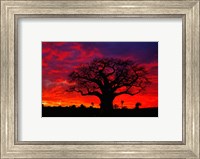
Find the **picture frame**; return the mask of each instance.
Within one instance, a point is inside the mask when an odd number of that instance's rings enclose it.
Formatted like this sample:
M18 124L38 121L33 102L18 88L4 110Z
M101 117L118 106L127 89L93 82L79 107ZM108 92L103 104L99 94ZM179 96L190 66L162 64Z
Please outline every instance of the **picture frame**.
M189 1L191 0L163 1L101 1L35 1L1 0L1 158L200 158L199 117L199 10L199 0ZM54 141L56 142L48 141L18 141L18 96L17 92L18 88L17 73L17 52L18 48L17 41L17 22L20 17L34 18L35 17L45 18L58 17L90 17L94 18L119 17L123 18L130 17L144 18L145 17L159 18L166 17L170 18L177 17L182 18L183 22L183 90L183 141L179 142L159 141L113 141L109 142L105 141Z

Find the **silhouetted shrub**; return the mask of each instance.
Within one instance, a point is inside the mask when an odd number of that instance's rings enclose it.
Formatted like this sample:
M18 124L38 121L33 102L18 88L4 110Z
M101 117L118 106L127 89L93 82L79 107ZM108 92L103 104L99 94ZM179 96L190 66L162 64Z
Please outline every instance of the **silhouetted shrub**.
M135 105L135 109L139 109L139 108L142 104L139 102L138 101Z

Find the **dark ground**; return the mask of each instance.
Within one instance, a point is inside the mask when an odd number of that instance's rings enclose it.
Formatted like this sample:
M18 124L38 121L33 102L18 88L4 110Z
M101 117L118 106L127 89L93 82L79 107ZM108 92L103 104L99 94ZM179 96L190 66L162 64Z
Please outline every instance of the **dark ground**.
M96 108L77 108L59 107L42 107L42 117L158 117L158 108L151 108L133 109L113 109L112 112L106 113L106 114L101 112L101 110Z

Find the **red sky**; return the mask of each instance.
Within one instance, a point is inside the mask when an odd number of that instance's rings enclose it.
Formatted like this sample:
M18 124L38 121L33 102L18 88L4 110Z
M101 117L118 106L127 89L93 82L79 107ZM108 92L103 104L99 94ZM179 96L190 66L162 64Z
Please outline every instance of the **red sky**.
M148 72L148 77L151 83L144 91L139 94L134 96L126 95L121 95L115 98L113 103L121 107L121 100L125 101L123 105L129 108L134 108L136 102L142 103L141 108L148 107L158 107L158 42L42 42L42 103L46 106L67 106L84 104L86 106L91 106L91 102L93 102L95 107L99 107L100 101L97 97L93 96L82 96L78 93L74 92L69 92L71 93L65 91L70 84L68 78L69 73L73 71L79 65L90 61L95 58L108 57L112 57L126 59L131 59L141 65L145 67Z

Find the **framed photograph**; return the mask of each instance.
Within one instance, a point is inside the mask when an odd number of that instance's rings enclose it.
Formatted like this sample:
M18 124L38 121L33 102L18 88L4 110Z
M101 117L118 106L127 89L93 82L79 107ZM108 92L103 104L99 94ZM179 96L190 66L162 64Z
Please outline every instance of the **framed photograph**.
M188 1L146 1L53 1L35 1L1 0L1 114L1 158L196 158L200 158L199 109L199 13L200 0Z

